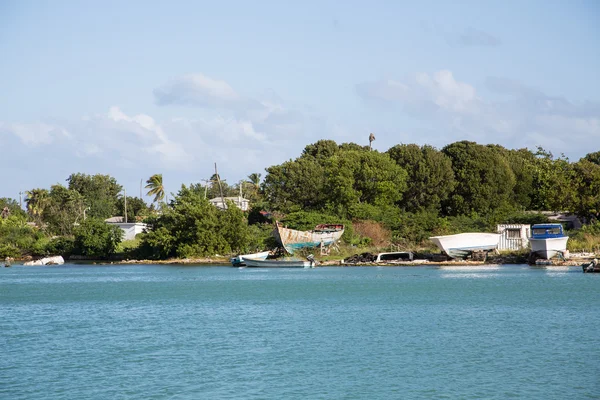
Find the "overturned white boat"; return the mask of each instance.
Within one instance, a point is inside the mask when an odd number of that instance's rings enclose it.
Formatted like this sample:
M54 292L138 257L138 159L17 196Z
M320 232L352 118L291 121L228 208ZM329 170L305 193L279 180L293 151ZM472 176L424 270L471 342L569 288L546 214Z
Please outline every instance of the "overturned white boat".
M55 265L62 265L64 264L64 260L62 256L55 256L51 257L47 257L34 261L25 262L24 265L27 266L34 266Z
M435 243L439 249L452 258L463 258L476 251L491 251L497 249L501 235L496 233L462 233L460 234L430 237L429 239Z

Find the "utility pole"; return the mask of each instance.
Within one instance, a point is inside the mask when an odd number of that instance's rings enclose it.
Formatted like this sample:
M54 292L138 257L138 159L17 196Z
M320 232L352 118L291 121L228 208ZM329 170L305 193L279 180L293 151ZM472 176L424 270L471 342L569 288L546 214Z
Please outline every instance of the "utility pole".
M224 209L227 209L227 206L224 199L222 187L221 183L220 178L217 171L217 165L215 161L215 173L219 187L222 203L224 207Z
M22 196L23 192L21 190L19 193L19 205L21 209L22 207Z
M208 183L212 181L209 179L203 179L200 181L202 181L206 184L204 185L205 187L204 198L206 199L207 197Z
M128 221L127 216L127 202L126 189L124 189L124 209L125 207L124 213L125 223L129 222Z

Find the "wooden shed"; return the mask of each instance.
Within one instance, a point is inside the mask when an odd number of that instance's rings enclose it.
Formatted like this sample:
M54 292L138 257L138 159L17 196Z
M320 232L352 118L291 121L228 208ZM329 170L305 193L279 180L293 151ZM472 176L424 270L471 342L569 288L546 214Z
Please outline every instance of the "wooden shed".
M531 234L531 229L529 224L503 224L501 225L497 225L497 232L501 234L498 246L498 250L519 250L528 248L529 244L529 238Z

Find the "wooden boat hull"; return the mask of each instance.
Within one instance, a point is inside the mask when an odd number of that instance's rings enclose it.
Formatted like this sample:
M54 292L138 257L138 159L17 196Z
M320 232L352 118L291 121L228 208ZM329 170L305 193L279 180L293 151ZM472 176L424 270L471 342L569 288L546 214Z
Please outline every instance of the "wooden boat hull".
M344 231L343 225L335 225L336 229L325 229L309 231L301 231L283 227L281 224L277 223L274 232L274 236L286 251L290 254L294 254L295 251L304 248L314 248L322 246L325 247L337 242L341 237Z
M500 237L500 234L494 233L464 233L452 235L438 236L428 238L436 244L438 248L452 258L463 258L475 251L489 251L497 249Z

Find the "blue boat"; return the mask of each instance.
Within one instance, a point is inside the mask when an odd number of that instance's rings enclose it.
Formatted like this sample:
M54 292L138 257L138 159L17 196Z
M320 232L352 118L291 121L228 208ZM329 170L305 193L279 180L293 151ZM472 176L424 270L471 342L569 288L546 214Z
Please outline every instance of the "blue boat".
M529 239L531 248L531 252L544 259L551 259L559 254L562 255L566 250L567 246L568 236L564 233L562 224L556 223L552 223L550 224L536 224L532 226L531 235Z

